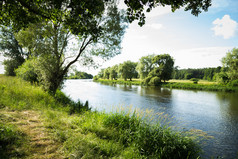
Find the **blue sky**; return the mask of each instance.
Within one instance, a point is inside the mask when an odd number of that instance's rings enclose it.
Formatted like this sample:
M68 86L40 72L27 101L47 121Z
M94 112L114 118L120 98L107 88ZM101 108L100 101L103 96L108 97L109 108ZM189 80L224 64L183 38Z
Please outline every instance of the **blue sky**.
M216 67L221 65L221 58L225 56L227 51L228 51L235 47L238 47L238 0L212 0L212 5L207 12L203 12L197 17L193 16L189 11L186 12L182 9L176 11L172 14L170 7L158 8L154 8L151 12L147 14L146 23L143 27L139 27L136 22L131 23L125 34L122 44L122 53L111 60L106 62L101 68L103 68L117 64L127 60L138 61L140 57L150 54L158 54L169 53L175 60L175 65L181 68L193 68Z
M225 56L228 51L235 47L238 47L238 0L212 0L212 5L207 12L203 12L197 17L191 15L189 11L185 12L183 9L178 10L172 13L170 7L160 7L154 8L151 12L147 14L146 23L143 27L138 26L136 21L130 24L124 36L122 44L123 48L121 54L104 63L101 68L105 68L129 60L137 62L141 57L150 54L158 54L169 53L175 60L175 66L179 66L181 68L195 68L214 67L221 66L221 58ZM79 70L86 71L95 75L100 69L96 70L92 69L80 69L83 67L78 67ZM1 74L4 68L0 65L0 72ZM118 5L123 8L122 4Z

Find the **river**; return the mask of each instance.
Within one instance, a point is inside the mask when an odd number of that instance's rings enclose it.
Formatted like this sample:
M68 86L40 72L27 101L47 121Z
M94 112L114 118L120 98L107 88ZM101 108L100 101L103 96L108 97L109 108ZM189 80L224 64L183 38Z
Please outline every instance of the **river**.
M210 136L214 137L207 140L202 147L204 151L202 157L207 158L219 156L224 158L231 159L238 157L238 93L213 92L188 90L172 89L149 87L118 85L108 85L94 82L91 80L66 80L63 91L74 100L78 100L79 99L84 102L88 100L93 110L103 111L108 112L115 111L115 108L122 107L129 107L132 109L138 108L143 110L148 109L152 109L155 113L163 112L167 114L171 117L172 123L179 127L182 127L188 129L197 129L206 132Z

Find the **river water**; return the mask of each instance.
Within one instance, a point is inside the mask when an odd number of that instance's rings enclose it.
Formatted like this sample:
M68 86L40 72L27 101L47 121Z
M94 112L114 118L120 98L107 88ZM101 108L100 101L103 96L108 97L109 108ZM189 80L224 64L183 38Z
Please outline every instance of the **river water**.
M196 129L204 131L209 136L214 136L206 141L202 147L204 151L202 155L203 158L220 157L229 159L238 158L238 94L236 93L215 92L199 91L188 90L170 89L149 87L118 85L108 85L94 82L91 80L66 80L63 91L74 100L78 100L79 99L84 102L88 100L91 107L95 110L108 112L115 111L115 108L122 107L129 107L132 109L138 108L143 110L147 109L151 109L156 113L164 112L170 116L172 121L171 123L179 127L182 127L186 129Z

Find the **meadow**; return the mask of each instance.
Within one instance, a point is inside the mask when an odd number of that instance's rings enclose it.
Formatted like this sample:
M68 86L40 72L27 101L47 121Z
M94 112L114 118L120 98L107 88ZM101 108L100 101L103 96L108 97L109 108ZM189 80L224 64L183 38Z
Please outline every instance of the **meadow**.
M84 103L73 101L58 90L54 97L42 90L42 88L36 84L31 84L14 77L7 77L0 74L0 131L0 158L94 158L196 158L200 155L201 149L199 143L199 136L189 131L180 131L175 128L170 127L165 121L165 117L161 114L159 121L155 123L150 121L153 119L153 113L143 113L136 111L119 110L114 113L99 112L90 110L88 102Z

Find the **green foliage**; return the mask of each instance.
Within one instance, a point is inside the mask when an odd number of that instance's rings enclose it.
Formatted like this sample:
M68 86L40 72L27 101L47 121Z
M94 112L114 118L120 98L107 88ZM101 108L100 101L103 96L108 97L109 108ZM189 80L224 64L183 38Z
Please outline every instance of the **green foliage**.
M194 84L197 84L199 80L200 79L195 78L191 78L190 81L193 81Z
M227 74L227 73L222 71L222 72L216 74L215 77L216 81L219 83L223 84L227 84L229 81L230 80Z
M23 62L20 62L14 59L8 59L10 60L5 60L3 61L4 69L5 70L4 74L8 76L16 76L15 69L16 69L23 64L21 63Z
M7 124L0 121L0 158L20 158L24 156L25 155L23 151L22 153L19 149L22 145L22 143L25 139L25 138L24 134L20 131L13 125Z
M127 6L127 13L129 21L132 22L135 20L139 20L138 24L141 26L145 24L145 12L149 12L156 6L163 6L170 5L173 12L178 9L183 8L184 8L185 11L187 11L191 10L191 14L198 16L198 14L202 12L202 10L206 11L209 9L207 8L211 6L211 0L203 0L195 1L191 0L177 1L158 1L146 0L142 0L132 1L126 0L125 3Z
M176 82L177 83L164 83L163 82L162 87L166 87L172 89L170 88L182 89L197 90L214 91L233 92L237 92L238 90L236 87L228 86L230 85L212 84L208 85L200 84L184 83L180 83Z
M92 79L93 77L93 75L89 74L88 73L75 70L74 69L74 73L72 73L66 78L69 79Z
M105 117L104 125L114 128L118 131L120 135L119 134L116 140L125 145L135 145L139 152L141 156L151 158L190 158L197 157L198 153L200 149L194 141L190 138L186 137L181 133L177 132L173 132L170 128L165 125L163 126L159 125L162 123L155 124L157 125L150 124L146 122L146 118L142 119L135 111L132 115L129 113L122 112L120 113L115 113ZM147 120L148 121L151 119Z
M160 54L162 55L158 55L153 58L153 64L155 64L155 66L154 71L153 71L155 75L165 82L167 80L171 79L172 74L174 66L174 59L168 54Z
M130 79L131 82L132 78L137 78L138 74L136 70L137 63L130 61L125 61L125 62L119 65L118 68L119 75L126 81L128 79Z
M11 28L3 27L5 26L0 26L0 33L1 31L0 38L0 54L2 54L7 58L3 63L5 71L5 75L11 76L15 76L15 74L14 70L18 68L25 60L25 59L28 55L28 54L24 52L16 39L14 34Z
M61 143L62 147L62 151L66 156L66 158L149 158L195 158L199 156L200 148L195 140L193 140L195 136L188 135L188 133L176 131L167 126L165 121L163 122L165 116L160 115L161 121L155 124L148 122L151 121L150 114L142 116L134 112L123 111L109 114L92 111L81 111L78 114L77 107L73 113L77 113L73 115L69 115L70 109L65 106L72 102L69 98L59 91L57 91L54 97L43 91L41 88L33 86L22 80L10 77L0 76L0 89L2 96L0 96L0 105L7 105L11 110L33 109L42 112L41 117L45 127L53 139ZM10 127L4 123L2 126L0 123L0 130L5 132L4 133L0 133L1 139L4 134L3 140L12 141L21 136L14 128ZM84 103L85 107L88 106L88 103ZM18 102L18 107L16 107L16 102ZM9 148L7 150L3 152L9 152ZM6 136L12 136L7 139Z
M120 45L126 26L126 21L122 13L117 8L115 3L105 3L100 0L98 0L93 2L73 1L70 5L68 9L65 5L70 2L59 2L56 7L53 3L46 1L35 1L31 2L32 6L26 6L20 2L5 3L1 4L4 9L8 10L8 7L13 7L11 11L7 12L6 14L11 13L15 9L14 15L12 14L7 17L7 20L1 22L8 26L11 23L15 30L21 30L16 34L16 38L21 46L30 53L36 60L35 68L40 84L42 84L43 88L53 94L55 94L56 90L61 88L65 77L70 67L80 59L81 64L89 66L98 66L94 61L95 57L100 58L104 60L109 59L119 54L121 49ZM68 45L71 38L77 39L78 43L76 47L72 48ZM17 20L13 18L16 13L26 16L25 18L22 17ZM33 14L29 13L33 10L27 10L32 7L38 11ZM25 22L23 30L22 25L17 22L22 20ZM47 8L40 8L47 5ZM25 19L27 17L33 20ZM37 24L34 19L38 21Z
M194 78L206 80L211 81L215 80L215 78L216 74L221 72L221 68L220 66L216 68L206 68L190 69L192 68L186 69L180 69L176 68L173 73L172 78L175 79L189 79Z
M161 79L159 77L155 76L156 77L152 77L148 83L148 85L153 86L157 86L161 85ZM146 80L146 82L147 82L147 81Z
M153 54L154 55L150 55L141 57L136 67L136 71L137 70L140 77L142 79L146 78L148 76L149 72L151 72L153 68L153 65L152 60L155 55Z
M110 77L110 67L109 67L105 69L104 70L103 78L105 79L109 79Z
M98 79L94 81L96 82L100 82L101 83L114 85L115 84L133 85L142 85L142 82L140 80L136 80L128 81L129 80L126 81L121 79L113 80L102 79Z
M227 72L226 72L228 76L228 77L231 81L233 80L237 80L238 78L238 48L233 48L231 51L227 52L226 56L222 58L223 68L227 68Z
M117 80L118 76L118 65L115 65L111 67L110 70L110 79L112 80L114 80L112 79Z
M236 80L234 80L228 83L229 86L234 87L238 87L238 79Z
M37 82L39 82L37 78L37 75L35 67L35 59L29 59L25 61L20 67L15 70L16 75L24 80L28 81L32 83Z

